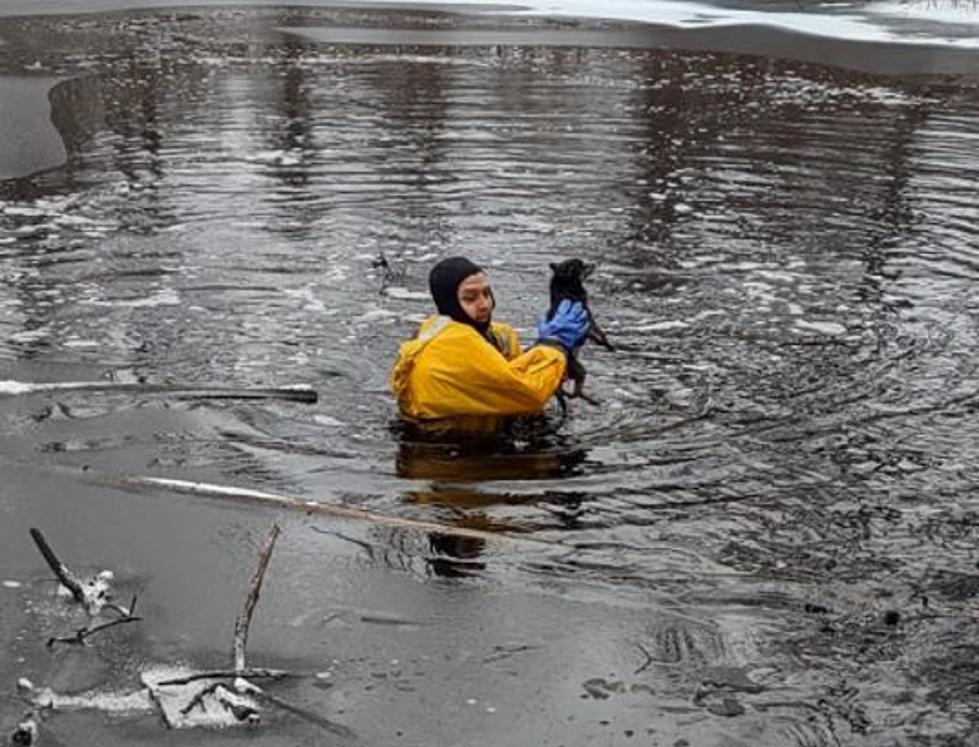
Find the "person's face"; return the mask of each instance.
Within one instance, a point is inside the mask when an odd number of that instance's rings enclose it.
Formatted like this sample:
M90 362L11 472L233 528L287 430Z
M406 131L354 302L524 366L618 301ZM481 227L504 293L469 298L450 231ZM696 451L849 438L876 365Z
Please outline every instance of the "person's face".
M479 272L464 279L459 285L457 291L457 298L460 306L469 317L480 324L489 321L494 306L494 301L489 280L485 273Z

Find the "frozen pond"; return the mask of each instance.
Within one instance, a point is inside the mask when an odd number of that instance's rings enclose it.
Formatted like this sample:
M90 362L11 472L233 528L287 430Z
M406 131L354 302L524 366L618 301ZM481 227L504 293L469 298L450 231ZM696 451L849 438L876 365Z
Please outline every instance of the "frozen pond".
M0 19L0 93L38 133L6 156L0 190L0 381L243 387L311 386L319 402L187 398L131 389L27 392L0 384L0 685L0 723L7 733L25 709L12 692L18 676L65 693L128 692L148 665L228 666L232 626L262 538L273 519L283 526L248 643L252 662L306 674L275 687L281 697L353 730L364 745L652 744L665 746L968 745L976 730L979 587L976 413L979 143L979 59L963 29L907 45L800 36L747 23L739 30L647 27L632 22L366 6L348 10L226 7ZM527 342L545 305L549 262L576 255L599 262L592 305L619 351L584 350L589 389L602 405L577 404L556 433L523 432L504 442L414 441L398 428L385 381L398 344L430 310L424 279L436 258L463 252L490 269L502 319L516 323ZM121 598L138 591L144 621L95 636L86 648L43 645L78 626L27 534L40 526L66 561L88 571L112 567ZM329 519L147 486L126 490L106 484L121 474L206 481L497 533L499 542ZM40 725L47 744L238 743L240 732L167 732L152 712L51 712ZM349 741L281 710L259 726L263 745ZM756 13L735 3L717 14Z

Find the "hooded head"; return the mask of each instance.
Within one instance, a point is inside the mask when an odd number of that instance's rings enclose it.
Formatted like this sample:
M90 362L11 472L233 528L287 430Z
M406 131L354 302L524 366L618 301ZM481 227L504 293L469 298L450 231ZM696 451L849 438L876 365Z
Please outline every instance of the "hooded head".
M467 278L483 271L481 267L463 257L451 257L438 262L432 269L429 276L430 289L439 313L448 316L454 320L471 326L484 335L490 327L490 319L478 321L468 315L460 304L458 290L461 283Z

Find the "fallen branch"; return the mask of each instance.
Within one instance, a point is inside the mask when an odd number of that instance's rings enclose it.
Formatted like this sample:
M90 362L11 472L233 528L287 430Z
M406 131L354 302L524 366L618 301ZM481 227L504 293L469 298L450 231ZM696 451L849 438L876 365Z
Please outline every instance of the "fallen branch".
M305 386L291 386L275 388L240 388L213 386L175 385L116 382L70 382L38 383L7 380L0 382L0 395L16 395L46 393L88 391L123 392L139 394L168 394L183 398L222 399L274 399L306 403L314 403L318 401L317 391Z
M64 587L69 590L76 601L86 607L88 603L81 581L57 556L39 529L32 527L28 531L49 567Z
M273 524L267 535L263 546L259 554L248 592L241 611L236 619L235 624L233 647L233 665L235 670L243 670L245 666L245 652L251 619L259 598L261 588L270 558L276 541L281 531L278 524Z
M195 695L180 711L182 716L186 716L196 707L200 707L202 711L207 711L206 697L211 695L240 722L258 723L260 715L256 708L239 702L235 702L235 698L240 697L241 693L234 693L222 683L218 682L206 687ZM248 688L248 695L255 695L258 688Z
M225 670L208 670L181 677L164 680L156 683L157 686L176 686L188 684L203 679L235 679L239 678L250 679L281 679L296 676L294 673L284 670L259 668L257 669Z
M329 720L312 711L299 707L261 690L256 689L249 693L261 700L266 701L288 712L329 731L335 735L350 740L356 739L356 734L347 727Z
M142 618L133 614L136 604L136 597L134 597L128 612L123 616L114 619L90 628L82 628L78 630L74 636L62 637L51 637L47 642L47 647L52 647L55 643L84 644L85 640L95 634L118 625L141 621ZM113 606L113 609L119 610L123 608Z
M450 525L431 521L402 518L358 508L225 485L149 476L133 475L117 477L96 475L87 472L78 474L79 479L94 484L128 490L163 489L178 493L247 502L314 515L357 521L363 521L378 525L425 532L435 532L444 535L480 539L492 542L509 542L539 549L567 549L560 544L544 540Z
M293 704L265 692L252 681L261 679L276 680L295 675L289 671L261 668L246 669L246 650L250 626L275 544L281 531L277 524L272 524L257 557L254 570L240 611L235 620L232 650L233 669L202 671L158 680L148 669L141 673L144 689L121 695L125 701L137 700L149 707L155 703L169 728L243 724L256 725L260 719L259 703L277 707L347 740L356 740L356 735L349 729L305 708ZM90 603L96 594L104 606L118 613L118 617L77 631L74 635L48 639L49 647L56 643L83 644L91 636L116 626L141 620L135 613L137 601L135 595L128 609L103 602L107 592L107 571L90 582L82 580L60 561L40 531L32 528L31 535L52 571L81 604ZM36 692L29 681L21 680L17 687L30 696L35 709L18 726L12 737L18 743L31 744L37 737L39 715L44 709L68 707L99 707L95 701L85 697L58 697L47 688ZM99 691L98 698L104 701L105 693ZM199 717L194 711L198 708L202 711Z
M113 577L112 571L103 571L88 579L82 579L59 559L40 530L32 527L29 531L34 541L49 567L62 585L70 592L75 601L82 605L89 616L95 618L105 608L111 609L122 617L131 617L131 611L111 602L110 583Z

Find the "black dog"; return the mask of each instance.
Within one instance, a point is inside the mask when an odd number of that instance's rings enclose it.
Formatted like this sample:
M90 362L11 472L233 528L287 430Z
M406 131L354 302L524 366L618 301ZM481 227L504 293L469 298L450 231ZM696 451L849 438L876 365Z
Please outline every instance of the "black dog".
M588 304L588 295L583 283L594 271L596 265L586 263L576 258L550 264L553 274L550 281L550 306L546 315L548 320L552 319L560 302L565 299L580 302L589 316L589 327L586 337L609 350L615 349L595 320ZM568 356L567 367L567 378L573 382L572 391L566 395L572 397L580 397L596 405L594 400L584 395L582 391L586 375L584 367L575 355L576 351L571 351Z

